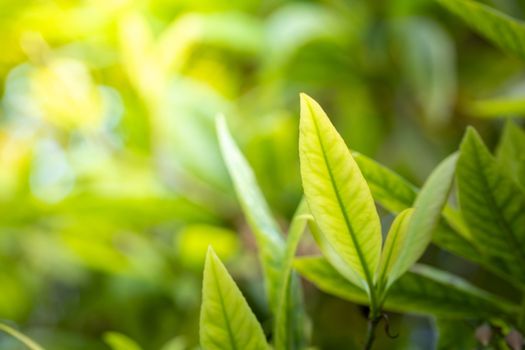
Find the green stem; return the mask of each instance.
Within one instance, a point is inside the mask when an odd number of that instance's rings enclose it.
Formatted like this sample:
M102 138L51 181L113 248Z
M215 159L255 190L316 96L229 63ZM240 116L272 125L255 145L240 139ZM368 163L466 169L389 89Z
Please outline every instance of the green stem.
M363 350L368 350L372 349L372 346L375 339L375 332L378 325L381 319L381 317L376 315L372 315L372 309L370 315L368 322L368 325L366 338Z

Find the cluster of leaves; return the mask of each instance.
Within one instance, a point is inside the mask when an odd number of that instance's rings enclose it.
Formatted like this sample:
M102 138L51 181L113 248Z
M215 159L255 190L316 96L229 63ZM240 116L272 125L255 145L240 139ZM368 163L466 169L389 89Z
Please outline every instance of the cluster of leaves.
M9 120L35 121L26 139L14 138L19 123L9 123L2 145L17 149L16 157L1 159L12 170L1 177L2 204L10 216L2 218L2 265L9 266L20 260L30 261L31 275L86 281L83 268L119 276L128 276L156 286L163 298L191 285L193 279L170 272L170 256L158 241L128 231L166 231L162 225L187 225L176 242L181 252L195 248L196 241L216 234L213 247L231 252L238 243L231 232L217 230L232 213L225 175L211 130L215 111L224 109L239 126L255 123L248 115L265 115L246 139L249 157L270 202L283 213L300 194L292 172L294 116L268 109L292 99L297 85L326 96L337 115L347 118L338 125L352 147L374 154L386 131L384 115L413 114L435 128L450 123L456 90L454 53L451 35L434 19L409 17L434 2L398 0L384 11L364 2L339 3L335 6L294 4L280 7L264 20L239 12L182 14L159 34L140 10L109 5L105 18L84 29L82 15L94 13L89 6L58 11L41 3L37 18L27 15L17 25L41 33L53 46L95 33L104 43L93 57L84 57L94 43L87 40L55 52L38 36L27 35L23 45L31 61L15 69L7 76L3 108ZM220 145L243 208L257 240L273 322L271 336L276 349L302 348L308 341L297 271L324 291L370 307L372 321L377 321L383 310L436 316L442 349L453 339L467 347L476 341L457 319L472 319L472 328L485 321L494 335L487 340L494 347L505 347L502 339L523 330L523 314L516 301L488 293L449 273L415 263L430 242L491 272L523 291L525 283L523 242L524 131L509 122L494 157L489 153L474 130L467 132L459 153L443 160L420 190L398 175L361 154L349 152L318 106L304 97L300 155L305 196L285 237L269 210L246 162L231 140L223 122L219 122ZM524 23L472 0L442 0L438 1L495 44L523 60ZM236 320L238 312L203 313L202 319L230 321L250 334L240 348L266 345L265 336L218 259L210 251L205 269L207 306L216 311L223 292L240 302L232 304L246 317ZM22 319L33 301L48 289L45 281L27 277L26 266L3 271L0 276L6 297L0 303L3 317ZM506 95L494 98L457 103L461 113L487 117L524 114L523 98ZM512 75L521 64L505 56L503 64L480 64L466 88L468 96L480 85L494 85L494 74ZM233 51L236 60L249 62L237 71L225 64L217 68L205 54L200 61L190 59L193 52L204 52L212 46L211 56ZM293 257L306 225L314 237L324 257ZM257 65L255 89L232 105L230 100L245 83L238 77L253 66ZM396 103L384 90L384 76L392 86L392 96L403 96L406 83L416 103L403 105L401 114L393 110ZM397 216L383 242L375 203ZM213 335L203 338L203 347L213 349L212 339L244 334L203 324ZM139 345L119 334L106 337L114 349L138 349ZM152 169L149 157L177 159L166 169ZM139 319L139 307L127 317L112 314L110 322ZM181 254L176 263L193 265L198 258ZM108 142L109 147L93 147L92 133ZM58 178L46 179L48 168L65 169ZM332 52L358 52L357 57L347 61ZM333 69L312 74L311 66L320 67L323 61ZM123 297L113 291L107 294L106 306ZM94 157L96 166L77 161L87 154ZM98 76L116 76L109 89ZM394 64L400 64L400 75L384 73ZM262 155L253 151L270 144L276 148ZM178 337L165 347L186 348ZM448 194L455 173L457 187L450 201ZM123 66L113 70L116 56L123 56ZM394 59L383 54L391 44L395 50ZM1 63L21 53L8 50ZM72 84L86 95L76 100ZM58 23L42 31L43 22ZM104 31L114 23L119 32ZM11 62L0 67L4 77ZM191 305L178 295L178 305ZM68 142L80 136L88 142ZM118 48L105 51L116 40ZM12 245L24 247L11 254ZM163 343L165 335L151 343ZM123 329L138 329L137 323ZM254 0L245 7L256 8ZM129 110L121 117L123 105Z
M523 314L518 305L476 287L459 277L426 265L415 264L430 243L435 229L438 246L442 241L445 249L453 242L464 242L465 246L455 245L453 252L469 260L471 249L477 252L475 261L519 284L524 264L520 262L525 235L525 195L520 185L507 175L508 167L503 167L490 153L474 129L467 130L459 152L448 157L439 164L419 190L390 170L359 154L352 154L319 105L305 94L301 98L300 147L301 172L306 202L302 202L293 220L287 239L283 239L257 186L252 172L230 136L223 118L218 120L218 131L222 152L231 174L245 213L256 235L267 288L267 294L274 317L273 344L276 349L300 349L304 344L303 320L291 318L300 314L301 294L292 289L296 277L291 272L291 262L307 220L323 257L299 257L293 265L303 276L325 291L352 301L369 305L371 329L364 348L371 348L374 328L382 316L382 310L417 313L445 318L464 318L505 324L504 335L508 335L511 328L522 328ZM264 349L268 346L263 332L245 300L219 259L210 247L204 272L201 318L201 344L206 349ZM518 145L525 140L525 133L510 122L503 137L498 157L514 167L520 164ZM374 201L397 215L383 245L381 226ZM457 209L448 200L455 174L460 205ZM493 261L500 261L502 270Z

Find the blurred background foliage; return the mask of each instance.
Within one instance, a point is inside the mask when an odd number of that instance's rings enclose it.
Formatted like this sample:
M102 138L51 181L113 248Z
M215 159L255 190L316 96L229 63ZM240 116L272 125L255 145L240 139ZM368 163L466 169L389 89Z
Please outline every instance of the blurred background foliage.
M109 330L125 334L147 349L192 349L197 346L198 316L203 261L208 244L212 244L233 274L262 322L270 327L253 240L237 204L218 147L213 123L217 113L225 113L234 135L253 167L276 216L286 226L301 196L297 153L299 92L306 92L321 102L350 147L388 165L419 185L440 159L456 149L466 125L474 124L491 146L498 141L504 118L518 118L525 113L525 65L520 59L501 52L431 0L334 0L300 1L270 0L56 0L0 0L0 318L16 325L50 349L109 349L103 338ZM305 286L314 346L324 349L355 348L366 327L362 309ZM401 335L397 341L380 338L378 348L428 348L433 341L432 322L415 316L393 316L395 327ZM512 289L482 270L435 248L424 258L488 287L512 295ZM524 0L495 0L484 2L520 19L525 13ZM13 340L0 336L0 349L19 349ZM108 344L120 340L118 333L106 335Z

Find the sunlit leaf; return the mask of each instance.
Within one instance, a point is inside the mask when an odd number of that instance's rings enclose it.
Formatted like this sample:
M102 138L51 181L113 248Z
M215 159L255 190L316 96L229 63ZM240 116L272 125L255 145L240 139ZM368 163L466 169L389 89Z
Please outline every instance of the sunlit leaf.
M387 280L386 281L386 288L395 280L410 268L421 256L428 245L431 241L433 232L440 219L442 210L447 200L454 176L458 154L453 154L440 163L428 178L418 195L414 203L414 211L408 223L401 222L395 230L391 231L394 235L389 239L387 238L385 247L386 257L384 266Z
M389 230L382 253L379 267L378 284L386 290L392 282L405 271L401 272L396 271L393 269L398 268L396 263L400 258L400 256L405 253L403 249L405 245L405 241L411 237L407 237L409 224L411 220L414 209L410 208L401 212L394 220Z
M130 338L122 334L115 332L108 332L104 334L104 339L106 343L110 346L112 350L141 350L142 348L134 341Z
M517 312L517 306L509 303L475 287L460 278L445 272L423 265L415 265L412 270L405 274L393 284L387 297L384 306L386 310L397 312L405 312L426 315L434 315L448 317L502 317L506 315L512 315ZM324 258L317 257L297 258L294 265L300 274L324 291L350 301L361 304L368 304L368 297L364 291L339 274Z
M242 294L220 260L210 247L207 257L204 270L202 300L200 319L200 342L203 349L208 350L236 350L240 349L267 350L268 346L262 329Z
M303 94L301 98L301 115L299 147L300 151L301 171L305 196L311 212L319 226L321 232L340 258L354 270L361 279L363 285L371 288L379 260L381 247L381 229L379 219L371 193L362 174L341 137L337 132L320 106L311 98Z
M495 257L504 261L508 267L512 269L510 273L523 281L525 274L525 221L525 196L523 192L506 174L506 169L502 169L487 149L480 137L474 129L469 128L461 145L461 152L457 168L457 177L460 207L477 245L485 255Z
M471 0L437 0L443 5L456 15L462 18L462 20L479 33L484 36L498 46L508 52L514 53L525 60L525 25L521 22L496 10L478 2Z
M30 338L11 327L5 324L1 323L0 324L0 331L2 331L6 333L15 338L22 343L28 348L32 350L44 350L44 348L43 348L31 339Z
M252 170L235 143L228 129L224 117L217 118L217 130L222 154L227 167L230 174L243 211L252 229L255 234L259 250L265 278L266 287L268 291L268 297L272 310L277 310L279 297L279 287L283 257L285 253L284 249L285 245L280 229L272 216L269 208L259 188Z

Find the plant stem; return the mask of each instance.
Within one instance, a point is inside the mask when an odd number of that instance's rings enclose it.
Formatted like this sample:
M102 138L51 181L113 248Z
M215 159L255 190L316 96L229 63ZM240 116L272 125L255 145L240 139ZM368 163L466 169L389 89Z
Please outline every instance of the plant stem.
M377 326L382 318L380 316L374 315L371 311L370 316L368 321L368 325L365 343L363 350L370 350L372 347L373 343L375 339L375 333Z

